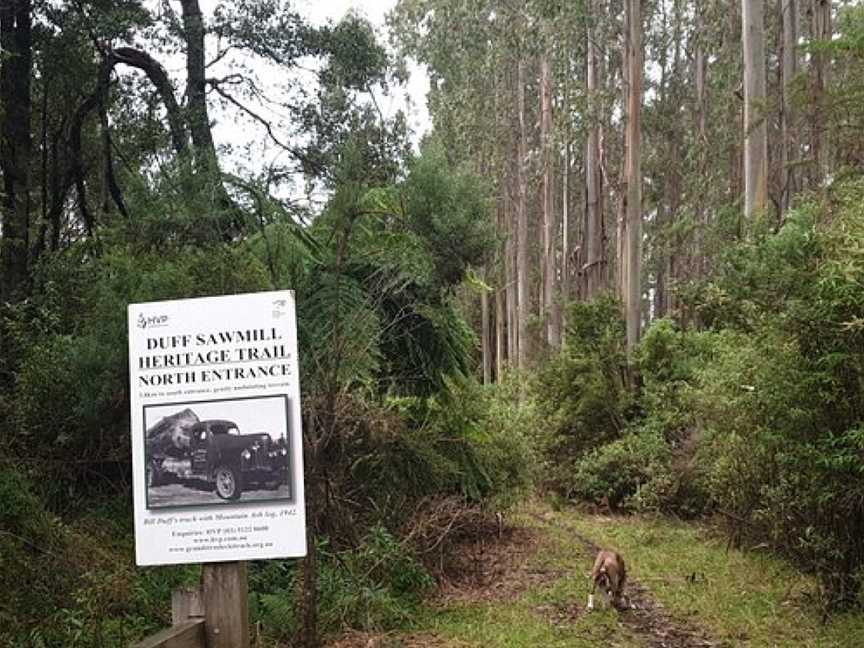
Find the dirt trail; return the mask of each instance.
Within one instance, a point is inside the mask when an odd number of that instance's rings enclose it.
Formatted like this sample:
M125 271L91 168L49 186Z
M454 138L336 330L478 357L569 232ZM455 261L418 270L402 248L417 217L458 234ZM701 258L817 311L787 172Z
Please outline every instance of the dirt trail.
M709 638L705 631L685 621L674 617L654 598L649 589L636 580L628 577L626 592L631 608L619 612L620 621L646 640L651 648L711 648L727 645L722 642ZM583 545L592 557L601 548L569 525L562 525L574 538ZM546 525L550 521L541 519Z
M519 599L529 590L551 584L568 575L560 569L540 567L530 558L549 549L553 530L563 530L576 542L582 545L590 559L572 568L577 573L589 574L590 561L600 548L557 514L528 514L540 524L537 528L514 527L498 541L485 541L462 548L474 568L464 574L465 578L443 584L436 604L446 607L451 603L509 601ZM626 591L631 607L618 613L619 622L651 648L721 648L729 644L712 638L702 629L673 615L662 606L648 589L638 581L629 579ZM372 633L351 633L328 645L332 648L421 648L455 648L467 645L457 640L448 640L422 633L409 635ZM588 613L585 599L537 606L536 611L555 626L569 626Z

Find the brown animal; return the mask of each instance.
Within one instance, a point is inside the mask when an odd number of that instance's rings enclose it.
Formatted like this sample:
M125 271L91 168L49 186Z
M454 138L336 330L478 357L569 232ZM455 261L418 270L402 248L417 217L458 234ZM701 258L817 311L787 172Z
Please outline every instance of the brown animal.
M626 569L624 561L620 554L611 550L599 550L592 571L592 590L589 596L588 609L593 609L593 598L598 586L610 604L617 609L628 607L623 591L626 583Z

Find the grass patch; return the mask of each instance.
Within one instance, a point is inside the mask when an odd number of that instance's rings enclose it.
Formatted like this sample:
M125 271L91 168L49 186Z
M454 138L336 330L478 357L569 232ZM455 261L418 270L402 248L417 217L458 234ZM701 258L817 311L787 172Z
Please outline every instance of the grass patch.
M607 518L582 515L572 511L562 511L556 523L558 535L567 534L566 527L570 527L602 546L614 547L624 555L631 576L650 589L672 614L702 626L717 638L737 645L760 646L832 647L861 646L864 635L864 614L837 615L822 625L812 600L816 587L815 580L800 573L780 559L755 551L727 550L725 543L712 537L699 526L660 519L628 518ZM698 578L692 584L687 578L695 573Z
M555 511L535 504L513 516L512 523L531 528L540 539L532 553L504 578L526 578L525 574L544 572L550 577L525 589L501 587L501 591L521 591L521 595L496 599L485 592L480 599L441 600L420 606L404 635L397 633L381 646L416 646L409 638L419 635L436 639L434 645L486 648L577 648L599 646L626 648L649 645L650 637L625 624L614 610L603 607L589 614L584 610L590 585L588 576L593 558L578 536L623 552L631 577L640 581L664 607L667 614L675 620L702 629L721 645L756 647L850 648L862 645L864 614L835 616L822 626L817 610L810 607L817 583L781 560L758 551L726 551L726 544L698 525L663 519L590 517L571 510ZM687 578L696 572L695 583Z
M591 558L582 546L549 531L549 527L528 511L524 511L513 519L514 524L537 529L544 539L537 551L505 578L519 579L528 574L545 572L557 575L548 582L530 587L516 599L472 601L445 601L423 606L411 625L413 631L427 633L462 646L481 646L485 648L534 648L538 646L553 648L577 648L603 646L630 648L644 645L630 630L619 623L617 613L611 609L601 609L589 614L584 610L589 589L587 574Z
M490 648L526 648L540 646L552 648L586 648L601 645L627 647L643 645L619 626L614 611L608 610L578 617L571 622L566 620L572 602L569 598L575 588L555 587L550 590L530 595L517 602L498 602L475 605L463 604L442 609L429 608L417 620L418 627L448 639Z

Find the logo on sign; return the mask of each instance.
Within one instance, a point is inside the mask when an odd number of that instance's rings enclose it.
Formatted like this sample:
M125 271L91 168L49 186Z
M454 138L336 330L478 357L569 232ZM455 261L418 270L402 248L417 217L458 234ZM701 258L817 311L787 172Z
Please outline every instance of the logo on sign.
M137 326L142 329L149 328L154 328L168 325L168 315L145 316L144 314L139 314L137 322Z
M287 300L283 299L273 301L273 307L272 316L274 319L278 319L284 316L286 313L284 309L287 307Z

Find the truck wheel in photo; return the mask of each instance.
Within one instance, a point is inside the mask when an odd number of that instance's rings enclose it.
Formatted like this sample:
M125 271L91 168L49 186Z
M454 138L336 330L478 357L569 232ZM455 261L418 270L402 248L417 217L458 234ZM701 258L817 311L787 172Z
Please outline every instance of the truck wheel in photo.
M239 498L242 492L241 479L241 474L239 470L232 466L223 464L217 467L214 472L214 481L216 493L221 499L228 500L235 500Z

